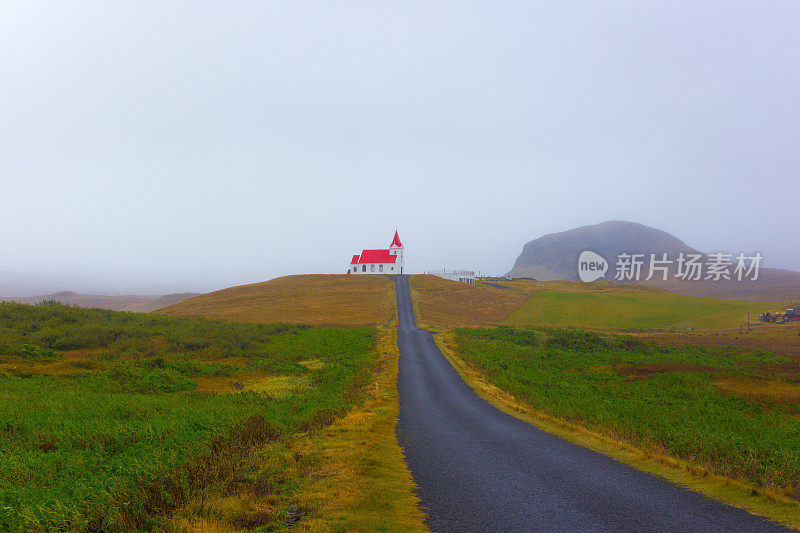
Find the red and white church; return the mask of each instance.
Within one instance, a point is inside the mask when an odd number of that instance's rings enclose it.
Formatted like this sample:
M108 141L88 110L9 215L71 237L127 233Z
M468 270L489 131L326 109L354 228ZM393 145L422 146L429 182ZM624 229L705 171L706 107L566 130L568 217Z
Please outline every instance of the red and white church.
M346 274L402 274L404 271L404 260L403 256L404 248L397 231L395 231L394 237L388 249L378 249L362 250L361 255L353 255L348 269Z

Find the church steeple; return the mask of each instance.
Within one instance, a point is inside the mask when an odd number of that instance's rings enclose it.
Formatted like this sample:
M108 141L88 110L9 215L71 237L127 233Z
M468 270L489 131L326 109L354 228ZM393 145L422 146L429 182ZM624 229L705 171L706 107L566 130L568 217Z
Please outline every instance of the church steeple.
M396 247L402 248L403 246L402 242L400 240L398 233L396 229L394 236L389 248Z
M397 262L399 266L399 271L401 274L404 273L404 248L402 243L396 230L392 241L389 249L389 253L398 257Z

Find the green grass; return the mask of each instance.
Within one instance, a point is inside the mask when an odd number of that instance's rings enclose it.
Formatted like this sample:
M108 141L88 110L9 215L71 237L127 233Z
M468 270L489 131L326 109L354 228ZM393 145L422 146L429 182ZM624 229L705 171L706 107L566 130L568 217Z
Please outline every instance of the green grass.
M529 326L551 326L608 329L652 329L676 326L688 326L707 329L736 327L746 322L748 313L751 321L755 321L760 312L781 308L782 302L760 302L703 298L660 292L631 291L625 292L569 292L542 290L536 292L519 308L512 313L505 322L510 325Z
M248 473L241 468L242 459L254 448L269 442L278 443L292 435L328 425L362 399L376 355L374 328L334 329L284 325L239 324L75 308L53 303L36 306L6 303L0 304L0 503L0 531L59 529L89 530L150 529L158 527L164 517L210 487L245 483ZM210 393L198 391L197 379L236 380L239 375L298 376L308 384L283 397L249 392ZM277 474L254 482L259 493L291 492L292 481ZM283 513L277 511L271 519L293 521L287 506ZM320 361L310 369L303 361Z
M517 330L504 327L495 329L458 329L454 335L456 354L473 366L493 384L538 410L645 448L652 448L706 467L714 473L745 480L759 486L776 488L792 496L800 483L800 404L762 396L754 398L725 391L715 384L724 379L760 380L766 383L798 384L800 377L788 358L761 351L742 353L727 349L689 346L676 348L647 343L628 336L558 329Z
M289 506L281 506L297 520L290 529L297 532L343 531L400 531L405 532L428 531L414 491L415 486L395 436L399 405L396 383L397 379L398 350L395 330L387 325L378 328L377 350L380 355L376 365L377 369L366 400L323 430L301 436L285 445L266 445L253 453L244 469L252 482L242 484L233 490L209 491L191 502L175 515L168 529L183 531L230 531L252 526L265 513L270 513L273 505L269 499L260 497L252 485L260 479L291 479L297 486Z

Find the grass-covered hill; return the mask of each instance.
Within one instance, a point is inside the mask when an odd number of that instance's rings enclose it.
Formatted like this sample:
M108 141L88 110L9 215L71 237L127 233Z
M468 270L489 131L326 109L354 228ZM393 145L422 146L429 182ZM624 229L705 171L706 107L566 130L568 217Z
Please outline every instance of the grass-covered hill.
M513 311L523 305L528 296L529 290L516 288L523 285L519 282L512 282L513 289L500 289L498 284L491 285L478 283L474 286L445 279L431 275L411 275L409 284L416 318L418 325L439 328L447 328L460 326L489 325L501 324Z
M390 279L384 276L310 275L293 275L274 279L260 283L233 287L206 294L160 309L156 313L173 316L217 319L264 323L277 322L332 326L349 326L381 323L394 313L394 285Z

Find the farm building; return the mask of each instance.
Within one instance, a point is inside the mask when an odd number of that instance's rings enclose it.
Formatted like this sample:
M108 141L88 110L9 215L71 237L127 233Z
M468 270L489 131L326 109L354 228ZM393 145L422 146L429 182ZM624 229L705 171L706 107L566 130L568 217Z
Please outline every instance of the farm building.
M434 275L446 279L474 285L475 283L475 272L466 270L444 270L431 270L426 272L426 274Z
M346 274L402 274L404 270L404 256L403 258L404 247L400 239L397 231L395 231L394 237L388 249L368 249L362 250L361 254L353 255Z

